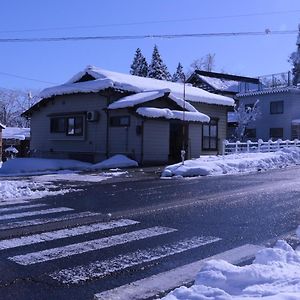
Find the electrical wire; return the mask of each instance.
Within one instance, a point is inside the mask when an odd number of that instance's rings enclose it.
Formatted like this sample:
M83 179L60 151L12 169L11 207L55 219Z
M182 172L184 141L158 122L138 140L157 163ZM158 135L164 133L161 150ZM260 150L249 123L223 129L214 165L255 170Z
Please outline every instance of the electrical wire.
M157 20L138 22L118 23L104 24L94 25L78 26L56 27L43 28L29 29L7 30L1 30L0 33L14 33L35 32L50 31L69 30L90 29L94 28L109 27L131 26L140 25L146 25L157 24L170 23L187 22L191 22L205 20L210 20L227 19L243 17L261 16L272 15L286 14L295 13L299 13L300 10L288 10L284 11L276 11L257 13L253 13L234 15L214 16L200 17L196 18L174 19L161 20Z
M18 78L20 79L33 81L42 83L53 84L57 84L57 83L46 81L41 80L27 77L14 74L3 72L0 71L0 75L4 75L6 76Z
M43 42L56 42L75 41L98 40L127 40L150 39L166 39L189 38L196 38L219 37L226 37L249 36L277 35L296 34L298 30L272 31L267 28L265 31L247 32L238 32L204 33L199 33L177 34L163 34L141 35L126 35L122 36L118 35L114 36L80 36L58 37L29 38L0 38L0 43L18 43Z

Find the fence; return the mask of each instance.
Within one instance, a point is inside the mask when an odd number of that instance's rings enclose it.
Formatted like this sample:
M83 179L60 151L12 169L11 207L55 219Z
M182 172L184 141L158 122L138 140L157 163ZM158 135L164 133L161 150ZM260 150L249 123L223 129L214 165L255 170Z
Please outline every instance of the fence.
M279 139L275 141L270 140L266 142L260 139L256 142L253 142L249 140L246 142L242 142L238 141L236 142L229 142L228 140L224 140L223 142L223 146L222 153L224 155L238 153L243 153L268 152L274 152L287 147L300 147L300 140L297 139L293 140L288 140L282 141L284 140Z

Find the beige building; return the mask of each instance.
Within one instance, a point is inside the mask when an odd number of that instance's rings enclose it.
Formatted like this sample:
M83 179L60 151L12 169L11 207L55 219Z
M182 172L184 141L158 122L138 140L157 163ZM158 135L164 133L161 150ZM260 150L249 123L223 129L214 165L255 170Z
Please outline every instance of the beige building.
M227 112L234 104L234 99L210 93L201 89L180 83L176 83L112 72L92 67L88 67L83 71L77 74L65 84L43 90L38 96L36 104L23 114L31 120L31 143L30 148L32 156L44 157L67 158L96 162L100 161L115 154L124 154L142 164L154 164L180 161L180 152L183 147L186 152L186 158L195 158L203 154L214 154L220 152L222 140L226 138Z

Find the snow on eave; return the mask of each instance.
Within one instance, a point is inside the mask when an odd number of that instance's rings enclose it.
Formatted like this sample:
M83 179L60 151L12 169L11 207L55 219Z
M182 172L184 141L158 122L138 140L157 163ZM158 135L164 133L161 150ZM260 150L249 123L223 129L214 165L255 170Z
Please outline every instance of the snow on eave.
M152 101L165 96L169 99L174 102L180 107L188 111L193 112L198 112L196 108L185 100L178 98L171 94L169 89L162 89L164 90L150 91L146 91L124 97L114 102L108 106L108 109L117 109L131 107L151 101Z
M291 87L279 88L270 89L266 89L261 91L256 91L244 93L240 93L235 96L239 97L256 96L258 95L271 94L287 92L300 92L300 89L294 86Z
M5 129L7 127L1 123L0 122L0 127L1 129Z
M172 94L176 97L182 98L184 88L183 83L178 83L136 76L133 75L115 72L110 71L91 66L88 66L84 71L80 72L71 78L66 84L71 84L81 79L85 74L88 74L96 79L91 81L94 82L105 79L110 79L114 83L114 87L117 88L138 93L143 91L167 89L170 89ZM228 106L234 106L234 100L228 97L211 93L199 88L187 85L185 87L186 96L186 100L193 102L197 102L210 104L214 104Z
M175 110L171 110L167 108L142 107L141 107L136 110L138 114L144 117L153 118L177 119L180 120L190 122L197 122L206 123L210 121L210 120L209 116L199 112L187 112Z

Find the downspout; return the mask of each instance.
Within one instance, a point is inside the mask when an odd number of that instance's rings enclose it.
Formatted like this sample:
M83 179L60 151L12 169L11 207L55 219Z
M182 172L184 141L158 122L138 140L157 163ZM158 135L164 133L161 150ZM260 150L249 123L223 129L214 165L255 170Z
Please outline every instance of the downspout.
M109 112L108 107L110 103L111 97L110 99L110 94L108 94L107 99L106 116L106 158L109 158Z
M144 120L142 120L141 129L141 163L143 166L144 160Z

